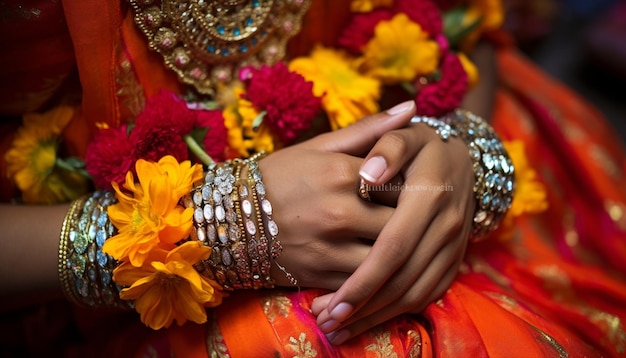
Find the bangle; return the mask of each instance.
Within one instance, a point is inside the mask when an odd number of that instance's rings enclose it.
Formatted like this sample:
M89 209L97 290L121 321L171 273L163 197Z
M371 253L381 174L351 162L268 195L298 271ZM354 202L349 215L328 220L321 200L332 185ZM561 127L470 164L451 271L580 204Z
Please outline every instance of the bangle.
M489 233L497 228L502 219L511 205L514 189L514 167L498 136L490 125L482 118L466 110L457 109L441 118L419 117L413 117L411 123L423 123L435 129L443 141L447 141L450 136L457 137L463 140L468 147L470 157L473 163L475 183L473 189L476 200L476 206L470 238L474 242L482 239Z
M102 251L102 246L107 239L116 233L115 228L109 220L107 213L107 207L115 202L115 197L111 192L97 191L90 196L84 197L73 202L64 219L60 236L58 270L62 289L65 295L69 300L78 305L92 307L98 306L120 308L125 309L132 308L132 304L119 298L120 287L112 280L112 273L118 262Z

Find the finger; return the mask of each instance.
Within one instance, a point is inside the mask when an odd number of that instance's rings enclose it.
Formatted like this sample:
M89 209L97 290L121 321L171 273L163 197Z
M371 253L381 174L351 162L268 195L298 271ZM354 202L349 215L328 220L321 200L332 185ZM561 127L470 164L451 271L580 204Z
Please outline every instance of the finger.
M328 307L331 318L340 321L346 320L354 311L367 302L371 297L408 258L415 250L425 231L436 213L436 197L428 198L428 193L407 192L407 195L400 197L397 209L383 229L364 262L338 291ZM418 199L421 200L422 205L414 206Z
M403 183L404 179L401 174L398 174L389 181L381 185L372 185L364 182L365 188L368 192L369 195L372 202L390 207L396 207L398 199L403 189Z
M311 304L311 313L315 316L317 316L325 309L332 298L335 292L331 292L314 298Z
M389 131L382 136L371 149L365 158L359 171L359 175L369 184L374 185L381 185L388 182L399 173L401 169L414 159L419 151L430 141L435 140L440 140L432 130L424 125L416 125L406 128Z
M339 152L359 156L368 151L383 134L391 130L407 126L411 118L415 112L415 102L412 100L401 103L386 111L366 117L352 125L337 131L332 132L321 135L303 144L308 146L312 145L319 146L324 150L332 152Z
M393 305L388 305L374 311L369 315L354 320L352 319L344 326L326 335L328 339L332 344L337 345L341 344L353 337L354 337L393 318L410 311L417 313L423 311L427 305L444 295L454 280L458 272L458 266L459 260L445 267L444 272L438 272L437 265L430 265L428 270L424 273L423 278L420 282L404 295L404 299ZM425 301L418 295L423 292L428 292L425 297ZM414 296L417 292L418 296Z

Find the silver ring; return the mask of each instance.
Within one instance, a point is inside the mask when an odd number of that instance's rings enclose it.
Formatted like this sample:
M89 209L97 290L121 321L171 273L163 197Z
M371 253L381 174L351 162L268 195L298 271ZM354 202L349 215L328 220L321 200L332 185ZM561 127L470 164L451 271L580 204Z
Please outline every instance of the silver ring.
M360 198L366 201L370 202L371 200L371 198L367 188L368 186L365 182L363 178L360 179L360 184L358 192Z

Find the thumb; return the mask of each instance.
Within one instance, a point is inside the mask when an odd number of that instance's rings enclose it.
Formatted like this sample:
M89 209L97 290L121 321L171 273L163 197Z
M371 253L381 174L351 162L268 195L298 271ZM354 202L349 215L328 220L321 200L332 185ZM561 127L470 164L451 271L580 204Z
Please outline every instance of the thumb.
M368 116L357 122L345 128L319 136L310 141L314 145L323 150L331 152L343 153L356 156L366 152L374 145L383 134L391 130L402 128L408 125L411 118L415 113L415 102L411 100L399 104L383 112Z

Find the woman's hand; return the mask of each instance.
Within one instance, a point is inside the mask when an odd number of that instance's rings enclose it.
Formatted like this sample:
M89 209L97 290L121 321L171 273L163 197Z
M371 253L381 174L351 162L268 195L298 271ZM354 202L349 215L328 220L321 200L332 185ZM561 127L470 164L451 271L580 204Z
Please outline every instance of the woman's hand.
M392 207L364 202L357 194L360 180L358 172L363 161L362 156L370 150L385 132L399 128L406 127L413 113L412 102L406 102L391 110L368 117L349 127L335 132L324 134L305 142L277 151L259 162L269 198L274 208L274 218L280 228L279 238L284 250L278 261L304 286L324 288L335 290L352 274L365 258L371 248L371 240L375 240L394 212ZM271 274L278 285L289 285L288 278L274 266Z
M472 190L474 179L472 165L467 148L460 139L452 138L444 143L433 129L423 124L419 124L385 133L370 151L360 169L360 174L371 186L372 190L385 189L384 184L399 174L405 179L397 200L397 205L364 261L337 292L316 299L311 307L320 327L332 343L338 344L397 315L408 312L419 312L445 292L453 281L465 252L475 204ZM374 198L380 193L373 191L370 195Z

